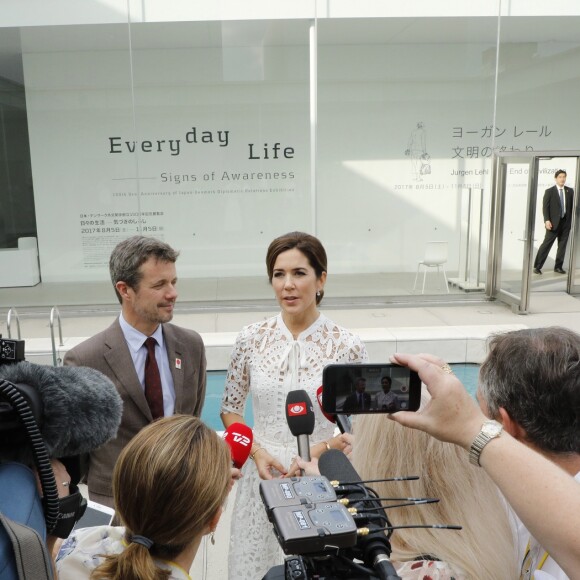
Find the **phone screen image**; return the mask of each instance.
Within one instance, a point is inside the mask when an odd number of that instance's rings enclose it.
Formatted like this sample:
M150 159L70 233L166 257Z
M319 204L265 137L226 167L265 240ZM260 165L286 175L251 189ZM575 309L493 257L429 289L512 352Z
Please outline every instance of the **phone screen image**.
M373 413L390 413L400 411L415 411L419 408L421 383L418 374L405 367L389 364L339 365L334 364L326 366L323 372L323 408L325 412L348 414Z

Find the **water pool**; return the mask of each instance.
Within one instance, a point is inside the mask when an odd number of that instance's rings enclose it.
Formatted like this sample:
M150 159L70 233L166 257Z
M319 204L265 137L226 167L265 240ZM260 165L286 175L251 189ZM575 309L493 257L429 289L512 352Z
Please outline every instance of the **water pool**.
M208 371L207 376L207 386L205 402L202 414L202 420L208 425L217 430L224 430L219 414L222 396L225 384L226 371ZM474 397L476 392L479 370L479 364L464 363L462 364L450 364L454 372L464 385L470 394ZM251 404L246 405L245 420L249 426L253 426L253 416Z

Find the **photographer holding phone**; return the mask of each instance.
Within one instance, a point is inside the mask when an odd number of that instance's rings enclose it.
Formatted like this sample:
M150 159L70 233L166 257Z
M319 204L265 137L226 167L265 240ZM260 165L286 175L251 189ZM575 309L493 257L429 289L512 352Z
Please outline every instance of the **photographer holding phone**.
M274 317L245 327L237 337L227 375L220 416L226 428L234 422L242 422L247 398L251 396L255 422L251 461L244 466L244 477L239 481L232 520L229 560L229 578L262 578L272 566L282 563L283 554L266 516L259 494L259 479L270 479L287 472L296 453L296 440L287 426L285 404L287 392L298 389L306 390L312 401L316 401L316 392L322 381L323 368L330 362L354 363L367 361L366 349L360 338L326 318L317 308L323 298L327 272L327 255L320 241L313 236L300 232L294 232L276 238L269 246L266 258L268 277L281 308L281 313ZM329 448L344 450L348 442L341 436L333 437L334 425L324 417L319 406L314 405L316 418L310 453L316 458Z
M396 529L390 539L392 550L390 557L399 576L404 580L494 579L517 577L513 534L505 507L497 488L490 478L474 470L464 452L452 444L440 442L424 433L403 428L381 414L359 416L355 424L352 460L354 468L363 480L387 478L408 475L417 475L420 479L409 481L394 481L373 483L372 487L380 497L427 497L441 499L438 503L388 509L388 515L393 525L426 525L430 524L461 525L463 529L459 532L448 532L436 529ZM307 463L299 459L298 464L309 475L318 475L317 462ZM421 412L430 405L431 397L425 389L421 397ZM384 501L385 506L404 503L400 501Z
M577 539L580 526L580 485L570 474L523 442L519 442L505 429L493 437L488 437L484 447L479 446L478 463L491 477L530 533L570 578L576 578L580 569L580 544ZM489 420L477 406L458 379L447 371L447 365L439 358L429 354L415 355L395 354L392 361L416 369L432 396L432 402L418 413L401 412L390 415L391 419L405 426L424 431L442 441L449 441L471 452L484 424ZM578 360L576 356L576 365L568 365L567 369L577 376L576 367ZM543 572L537 572L535 578L551 578ZM576 413L576 426L578 423L578 403L571 410ZM572 388L568 393L578 397L579 390ZM571 349L558 349L565 354L571 354ZM529 355L531 360L537 361L538 357ZM551 346L557 345L559 341L551 341Z

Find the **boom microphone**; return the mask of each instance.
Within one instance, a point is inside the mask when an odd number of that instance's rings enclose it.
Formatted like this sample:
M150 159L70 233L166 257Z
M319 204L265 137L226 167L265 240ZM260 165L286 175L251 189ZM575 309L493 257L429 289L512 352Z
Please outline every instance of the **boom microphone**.
M233 465L236 468L240 469L246 461L250 453L253 442L253 434L252 429L243 423L235 422L230 425L224 432L223 438L229 446Z
M321 410L324 416L331 422L337 425L341 433L352 433L352 425L350 419L348 415L342 414L330 414L324 411L322 403L323 390L323 386L320 386L317 390L316 396Z
M19 363L0 367L0 386L5 381L9 381L30 404L34 408L41 434L50 457L57 458L73 456L90 452L116 436L122 413L122 401L114 385L107 377L97 370L85 367L53 367L33 364L28 362ZM0 431L11 429L15 426L15 412L11 405L1 402L6 400L0 391ZM0 460L19 460L16 454L19 450L15 449L14 440L7 442L8 437L4 436L0 438Z
M310 455L309 436L313 433L315 422L315 417L311 400L305 390L293 390L288 393L286 400L286 417L291 433L298 438L298 454L304 461L310 461Z

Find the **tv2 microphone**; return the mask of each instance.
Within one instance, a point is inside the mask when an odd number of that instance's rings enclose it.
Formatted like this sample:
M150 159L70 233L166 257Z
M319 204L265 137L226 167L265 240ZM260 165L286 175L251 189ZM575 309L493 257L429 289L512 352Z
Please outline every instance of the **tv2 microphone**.
M251 449L253 442L253 434L252 429L243 423L235 422L230 425L224 432L223 438L228 445L230 450L232 461L234 467L240 469L245 463L250 454Z
M352 434L352 424L348 415L342 414L335 414L337 415L326 413L323 409L322 401L323 391L323 386L320 386L317 390L317 399L321 410L324 416L331 422L337 425L341 433L345 433Z
M297 437L298 447L298 455L305 461L311 461L310 451L309 436L313 433L315 422L315 417L311 400L306 391L302 389L300 390L294 390L289 392L286 399L286 417L288 425L292 434Z

